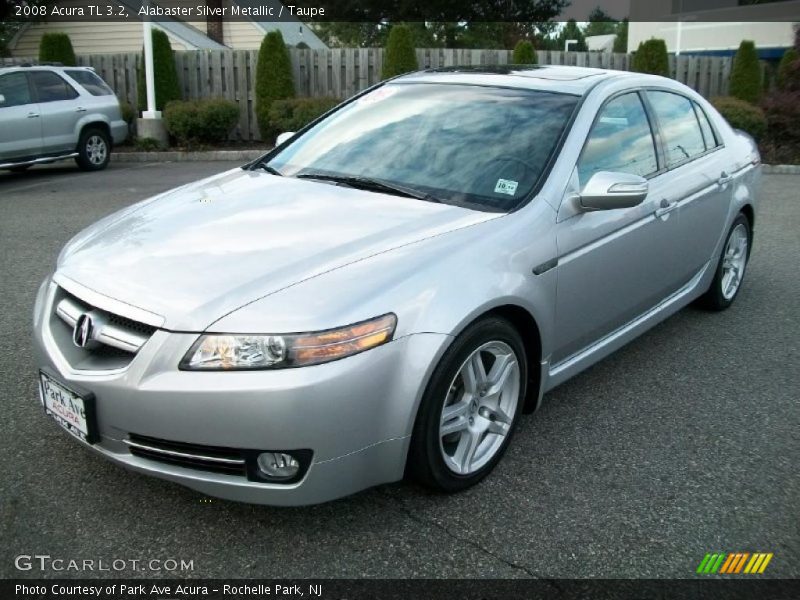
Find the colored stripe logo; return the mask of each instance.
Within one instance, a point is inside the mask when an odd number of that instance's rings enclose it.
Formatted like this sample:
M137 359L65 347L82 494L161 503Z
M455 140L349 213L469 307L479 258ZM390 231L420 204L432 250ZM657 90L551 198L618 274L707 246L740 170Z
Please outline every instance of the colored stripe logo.
M774 553L755 553L739 552L737 553L707 553L697 568L696 574L762 574L773 557Z

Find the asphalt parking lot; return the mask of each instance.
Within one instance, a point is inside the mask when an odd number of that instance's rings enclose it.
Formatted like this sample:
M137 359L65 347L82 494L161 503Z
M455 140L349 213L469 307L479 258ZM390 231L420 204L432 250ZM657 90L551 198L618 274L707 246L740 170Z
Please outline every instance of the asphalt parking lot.
M609 358L548 394L541 412L525 417L509 452L495 473L479 486L457 496L434 495L409 483L388 485L322 506L286 509L213 501L170 483L130 473L87 452L41 413L30 340L32 301L40 280L51 270L60 247L75 233L100 217L147 196L234 166L230 163L116 164L103 173L86 174L67 162L18 174L0 172L0 341L0 419L2 434L0 501L0 577L81 576L74 572L16 571L13 557L22 554L44 554L67 559L192 560L194 571L174 574L198 577L675 577L691 577L706 552L774 552L766 577L800 577L800 274L800 176L765 175L753 254L742 293L729 311L715 315L689 307ZM118 575L160 575L124 570Z

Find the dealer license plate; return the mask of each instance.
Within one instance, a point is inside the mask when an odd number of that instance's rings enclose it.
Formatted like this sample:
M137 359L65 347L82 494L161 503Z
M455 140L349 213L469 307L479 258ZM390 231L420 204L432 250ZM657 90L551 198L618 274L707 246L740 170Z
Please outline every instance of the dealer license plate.
M90 396L83 396L74 392L44 372L40 372L41 387L40 391L46 414L51 416L65 429L74 436L90 444L95 442L94 421L94 398Z

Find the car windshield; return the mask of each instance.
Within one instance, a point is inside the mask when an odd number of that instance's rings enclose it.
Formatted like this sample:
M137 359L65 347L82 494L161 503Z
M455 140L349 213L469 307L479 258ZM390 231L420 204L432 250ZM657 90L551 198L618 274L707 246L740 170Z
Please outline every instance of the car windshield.
M541 91L469 85L397 83L384 85L350 103L316 125L271 158L266 167L285 176L319 177L345 184L372 182L420 193L417 197L484 210L507 211L517 206L537 185L578 101L576 96Z

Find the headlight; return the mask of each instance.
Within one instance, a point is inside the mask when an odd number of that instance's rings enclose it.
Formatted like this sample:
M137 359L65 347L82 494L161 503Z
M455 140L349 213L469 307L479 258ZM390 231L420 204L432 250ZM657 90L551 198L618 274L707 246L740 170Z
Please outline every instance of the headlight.
M395 330L397 319L392 313L345 327L313 333L277 335L236 335L214 334L203 335L194 343L178 367L182 370L236 370L288 368L318 364L339 359L359 353L390 341Z

